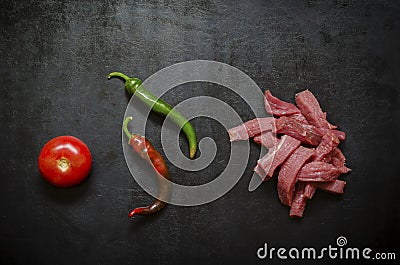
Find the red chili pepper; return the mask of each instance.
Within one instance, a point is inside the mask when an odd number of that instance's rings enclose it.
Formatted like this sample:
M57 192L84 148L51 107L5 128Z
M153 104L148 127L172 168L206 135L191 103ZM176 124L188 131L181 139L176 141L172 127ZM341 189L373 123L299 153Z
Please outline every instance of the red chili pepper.
M136 215L150 215L155 213L161 210L166 205L165 200L169 197L170 193L170 185L165 184L163 180L162 182L162 177L169 180L170 178L170 174L167 166L162 156L145 137L137 134L131 134L128 129L127 126L132 117L127 117L123 123L123 129L125 133L129 139L129 143L132 147L134 151L151 164L154 169L158 174L159 178L159 184L158 199L156 200L150 205L146 207L142 207L136 208L129 213L129 217L132 217Z

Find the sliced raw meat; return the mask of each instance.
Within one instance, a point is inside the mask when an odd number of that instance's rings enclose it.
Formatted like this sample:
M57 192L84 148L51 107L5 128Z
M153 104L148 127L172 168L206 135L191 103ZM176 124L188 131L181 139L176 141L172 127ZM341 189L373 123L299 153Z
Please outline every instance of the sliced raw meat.
M304 191L304 196L308 199L312 199L312 197L313 197L315 193L317 188L316 184L318 184L319 183L308 182L304 182L302 183L306 183L306 185Z
M317 188L322 190L325 191L336 194L343 194L344 192L344 188L346 184L346 182L341 180L336 180L332 182L326 182L316 183Z
M315 127L316 129L320 134L320 135L324 135L330 133L331 133L335 134L338 138L338 139L342 141L345 140L346 136L345 132L337 130L326 129L324 128L319 128Z
M347 137L345 133L336 129L337 127L328 122L326 113L322 110L320 104L311 92L307 90L296 94L296 100L297 106L274 97L268 89L264 94L265 109L275 117L254 119L229 130L230 141L246 140L252 137L255 142L268 148L268 153L258 161L254 171L265 181L273 176L280 166L277 189L280 201L284 204L290 206L290 217L302 217L304 212L307 200L313 197L317 189L337 194L343 194L346 182L338 179L339 175L351 170L345 166L346 159L337 145Z
M345 157L339 148L335 148L332 152L331 157L331 161L329 162L338 167L346 166L345 165L346 158Z
M317 100L313 94L308 90L306 90L296 94L295 98L297 106L301 111L301 112L307 119L310 124L320 128L333 129L337 127L332 125L326 120L326 114L322 110Z
M304 143L309 145L316 146L320 143L323 135L330 133L334 134L340 139L345 139L345 133L337 130L323 129L315 127L316 126L301 123L294 119L286 116L283 116L278 119L276 119L275 124L275 128L273 128L273 132L286 134L291 136L299 140Z
M299 140L304 143L309 145L316 146L320 143L322 137L319 131L314 126L310 125L303 124L291 118L283 116L276 120L275 124L276 128L275 133L282 133L290 136Z
M274 119L273 117L268 117L264 118L258 118L248 121L243 124L233 128L229 129L228 132L230 137L230 141L246 140L252 137L265 131L269 131L272 130Z
M253 140L258 144L262 145L269 149L275 146L279 140L279 138L273 133L269 131L267 131L255 136L254 136Z
M307 124L309 124L306 118L301 113L297 113L289 116L287 116L301 123L309 125Z
M270 90L266 90L264 94L264 96L265 108L267 112L276 116L286 116L298 113L299 114L300 114L300 110L293 104L286 102L283 101L275 97L271 94Z
M253 171L259 175L259 176L263 178L264 181L266 179L264 179L266 176L266 172L257 164Z
M331 154L333 150L337 147L340 142L336 135L332 133L328 133L323 136L321 141L319 145L317 146L316 151L313 157L314 162L315 161L319 161L328 162L331 160Z
M290 210L290 214L289 214L291 218L297 217L300 218L302 217L304 212L307 198L304 196L305 190L305 183L303 182L298 182L296 185L294 196L291 205Z
M331 155L333 150L337 147L340 142L336 135L331 133L328 133L323 136L321 141L316 150L313 157L312 158L313 161L318 161L329 162L331 159ZM305 187L304 195L307 199L311 199L314 195L316 191L317 187L316 188L315 183L309 182L308 181Z
M308 160L309 160L314 153L314 149L311 149L300 146L292 154L285 162L282 166L279 173L278 178L278 194L281 201L284 205L290 206L291 204L294 192L295 184L297 180L297 176L300 170L306 162Z
M307 164L303 167L297 177L298 181L317 182L328 182L336 180L340 174L349 172L349 169L345 167L336 167L331 164L323 162L316 161Z
M277 144L275 148L269 150L267 154L262 158L258 162L256 167L254 171L259 174L261 178L265 181L273 176L275 169L283 163L293 152L295 150L300 146L301 142L296 139L286 135L284 135Z
M328 124L329 129L337 129L337 126L332 124L328 121L327 120ZM326 121L327 119L327 114L325 111L324 114Z

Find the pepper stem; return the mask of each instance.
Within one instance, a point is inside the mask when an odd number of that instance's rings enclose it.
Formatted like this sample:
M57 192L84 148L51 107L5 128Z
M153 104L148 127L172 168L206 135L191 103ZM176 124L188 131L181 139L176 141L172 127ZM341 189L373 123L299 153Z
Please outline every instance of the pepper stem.
M126 118L123 123L123 130L126 135L129 139L129 141L132 137L132 135L129 131L128 128L128 124L132 119L132 117L130 116Z
M126 81L128 81L130 78L126 75L122 73L118 72L113 72L108 75L108 79L112 78L113 77L119 77L125 80Z

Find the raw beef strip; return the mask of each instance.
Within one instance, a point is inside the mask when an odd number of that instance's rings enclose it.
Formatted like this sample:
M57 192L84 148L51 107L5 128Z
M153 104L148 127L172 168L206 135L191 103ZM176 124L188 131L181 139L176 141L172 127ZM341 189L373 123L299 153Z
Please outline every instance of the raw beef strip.
M266 174L265 172L261 167L261 166L257 164L253 171L256 173L265 181L267 179L263 179L266 178Z
M246 140L262 132L272 130L274 119L273 117L268 117L264 118L258 118L248 121L243 124L233 128L229 129L228 132L230 137L230 141Z
M316 183L317 188L322 190L336 194L343 194L344 192L344 188L346 184L346 182L341 180L336 180L332 182L326 182Z
M307 124L309 124L306 118L301 113L297 113L289 116L287 116L301 123L309 125Z
M345 140L346 136L345 132L337 130L326 129L324 128L319 128L315 127L316 129L320 134L320 135L324 135L330 133L331 133L335 134L338 138L338 139L342 141Z
M294 196L291 204L290 211L290 216L291 218L298 217L302 217L304 212L307 198L304 196L305 190L305 183L303 182L298 182L296 185Z
M278 194L281 201L284 205L292 206L291 205L294 193L295 184L297 180L297 176L300 170L309 158L310 159L314 152L314 149L311 149L300 146L292 154L285 162L282 166L279 173L278 178Z
M312 198L314 195L316 191L317 187L317 184L319 183L307 182L303 182L306 183L304 191L304 196L308 199L312 199Z
M275 148L269 150L267 154L259 160L256 167L254 171L259 174L261 178L265 181L273 176L275 169L283 163L286 159L286 158L290 156L294 150L300 146L301 142L296 139L284 134Z
M296 103L301 112L307 119L310 124L320 128L334 129L337 127L332 125L328 122L326 118L326 114L322 111L320 106L317 100L313 94L308 90L306 90L299 93L295 96Z
M331 156L332 150L336 148L340 142L336 135L332 133L328 133L323 136L321 141L319 145L317 147L314 155L313 158L314 161L319 161L328 162L331 160Z
M337 129L337 126L332 124L328 121L327 120L328 124L329 129ZM327 114L325 111L324 114L326 121L327 119Z
M278 119L276 119L275 123L275 127L272 131L277 133L281 133L289 135L299 140L304 143L309 145L316 146L321 142L322 136L328 133L335 134L340 140L345 138L344 132L339 131L335 130L325 129L318 128L312 125L305 124L301 123L294 119L286 116L283 116Z
M338 167L340 167L345 165L346 158L345 157L339 148L337 147L332 151L331 158L332 156L330 163Z
M332 151L336 148L340 141L339 140L336 136L335 134L329 133L323 136L321 141L316 150L312 159L314 161L319 161L328 162L332 159L331 158ZM307 182L304 193L304 195L307 199L311 199L314 195L317 188L316 189L315 183L311 182Z
M349 172L349 169L345 167L335 167L334 165L324 162L317 161L306 164L301 170L296 179L300 181L315 182L328 182L336 180L340 174Z
M314 146L316 146L320 143L321 139L320 133L314 126L303 124L291 118L283 116L276 120L275 124L276 128L275 133L282 133L288 135L297 139L304 143Z
M299 114L300 114L300 110L293 104L286 102L282 101L271 94L270 90L266 90L264 94L265 95L264 100L265 104L265 108L267 112L276 116L286 116L298 113Z
M255 136L254 136L253 140L258 144L262 145L269 149L275 146L279 140L279 138L273 133L269 131L267 131Z

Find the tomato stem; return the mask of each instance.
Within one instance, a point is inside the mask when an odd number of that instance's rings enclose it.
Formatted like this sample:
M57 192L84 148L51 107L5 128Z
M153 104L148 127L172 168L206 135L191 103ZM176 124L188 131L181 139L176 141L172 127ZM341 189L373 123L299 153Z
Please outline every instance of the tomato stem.
M69 160L67 158L63 157L59 160L58 160L57 164L61 171L62 170L64 173L67 170L70 164Z
M129 142L132 137L132 135L129 131L128 128L128 124L132 119L132 117L130 116L126 118L123 123L123 130L126 135L129 139Z

